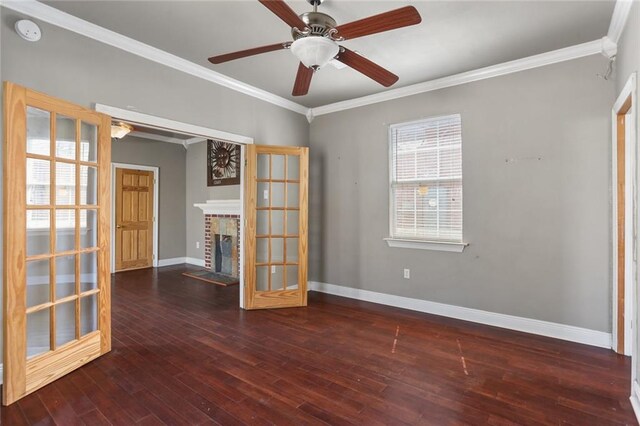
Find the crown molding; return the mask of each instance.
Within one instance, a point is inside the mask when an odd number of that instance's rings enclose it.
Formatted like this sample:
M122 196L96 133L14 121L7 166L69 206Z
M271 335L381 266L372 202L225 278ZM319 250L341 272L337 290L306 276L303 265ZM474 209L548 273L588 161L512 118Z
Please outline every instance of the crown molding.
M609 59L611 59L615 57L617 53L617 43L612 40L607 36L606 36L602 38L602 50L601 54Z
M74 16L34 0L9 1L5 0L0 0L0 5L7 8L34 18L65 29L144 58L208 81L301 114L306 115L308 111L307 107L222 74L167 52Z
M306 114L306 117L309 123L311 123L313 121L314 117L314 112L313 108L309 108L309 109Z
M0 5L48 23L65 29L158 63L267 102L304 115L310 123L318 116L450 87L571 60L599 53L611 58L616 52L618 40L622 33L633 2L629 0L617 0L610 25L608 35L601 39L529 57L487 67L366 96L313 108L309 108L274 94L242 82L141 42L86 21L34 0L0 0Z
M391 90L375 94L313 108L307 116L315 117L336 112L414 95L495 77L580 58L596 54L605 54L611 50L611 41L605 38L565 48L475 70Z
M207 139L205 138L197 137L193 137L195 138L191 138L185 141L186 145L189 145L193 144L207 141Z
M633 0L617 0L615 5L607 35L608 38L615 43L619 41L625 26L633 4Z

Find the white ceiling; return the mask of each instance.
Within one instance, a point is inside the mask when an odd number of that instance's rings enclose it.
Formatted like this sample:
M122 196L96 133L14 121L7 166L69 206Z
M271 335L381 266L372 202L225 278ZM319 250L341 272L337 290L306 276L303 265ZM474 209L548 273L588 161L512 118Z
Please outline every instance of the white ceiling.
M484 67L598 39L606 35L615 1L403 1L326 0L319 10L332 16L341 24L411 4L418 9L423 19L419 25L343 42L347 46L400 76L400 81L390 88L396 88ZM211 56L291 40L288 26L256 0L208 1L86 1L55 1L46 3L61 10L239 80L309 107L313 107L381 92L386 89L351 68L338 69L328 66L315 73L308 96L292 97L291 92L298 64L289 50L273 52L212 66L206 59ZM289 5L299 14L312 8L304 0L289 0Z

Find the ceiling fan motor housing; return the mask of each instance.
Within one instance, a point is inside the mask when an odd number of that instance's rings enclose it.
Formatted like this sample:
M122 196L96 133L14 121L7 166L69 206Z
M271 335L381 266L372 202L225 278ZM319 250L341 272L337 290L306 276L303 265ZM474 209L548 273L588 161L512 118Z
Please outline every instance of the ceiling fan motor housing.
M293 54L307 67L316 70L325 65L339 53L339 47L336 41L336 21L330 16L320 12L315 11L303 13L300 17L306 27L304 31L299 31L295 28L291 29L294 40L290 47Z
M331 16L320 12L307 12L300 15L300 17L310 31L309 33L303 32L302 30L298 31L296 29L292 29L292 37L296 40L303 37L310 36L316 36L331 37L334 32L335 32L336 22Z

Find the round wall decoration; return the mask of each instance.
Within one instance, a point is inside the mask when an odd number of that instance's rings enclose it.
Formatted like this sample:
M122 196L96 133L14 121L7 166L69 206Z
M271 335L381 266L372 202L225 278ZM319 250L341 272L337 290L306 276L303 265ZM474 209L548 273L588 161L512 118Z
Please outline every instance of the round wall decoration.
M219 186L240 184L240 146L235 144L213 140L207 140L207 182L208 186Z

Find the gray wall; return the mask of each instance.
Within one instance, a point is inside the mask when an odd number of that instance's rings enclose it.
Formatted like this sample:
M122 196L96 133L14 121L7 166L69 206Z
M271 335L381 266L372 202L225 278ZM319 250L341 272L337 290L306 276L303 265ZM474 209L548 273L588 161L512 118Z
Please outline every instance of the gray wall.
M629 17L626 25L618 44L618 50L616 58L615 67L616 94L620 93L631 73L636 72L640 69L640 5L637 1L633 3Z
M260 144L291 144L308 145L308 124L304 116L191 76L53 26L39 22L44 37L37 43L28 43L18 37L13 28L15 21L22 18L18 13L0 8L0 74L3 79L91 108L95 102L123 108L131 107L145 113L252 137ZM187 206L201 200L199 195L205 195L204 191L187 199ZM190 167L197 163L187 161L186 166ZM193 183L186 181L187 188ZM194 220L192 212L188 219ZM203 224L199 229L203 233Z
M203 203L208 200L239 199L240 195L240 185L211 188L207 187L206 172L206 141L193 145L189 145L187 155L187 169L186 210L187 220L186 224L187 244L187 257L204 260L204 218L202 210L193 206L196 203ZM306 119L303 123L298 121L289 124L287 129L281 134L264 135L266 139L256 139L255 144L268 145L309 146L308 136L309 128ZM199 242L199 249L195 246Z
M636 1L633 5L626 25L618 45L618 49L615 66L616 96L620 93L631 74L640 70L640 4ZM637 349L640 342L639 334L636 327L635 346L635 354L640 353ZM635 324L640 324L637 320L640 320L638 309L636 307L635 314ZM636 377L640 377L640 363L636 363ZM638 105L636 105L636 111L638 111ZM636 129L640 129L638 125ZM640 136L638 133L636 137Z
M609 236L610 110L614 95L613 84L595 76L606 68L606 60L598 55L591 57L318 117L311 123L310 218L310 279L335 284L610 332ZM471 244L462 254L388 247L382 239L388 235L388 124L453 113L461 113L463 130L464 239ZM411 268L411 280L403 280L403 268Z
M185 235L186 223L184 207L185 203L186 173L186 150L182 145L155 141L129 136L112 143L112 162L159 167L159 210L158 233L159 259L167 259L185 256Z

